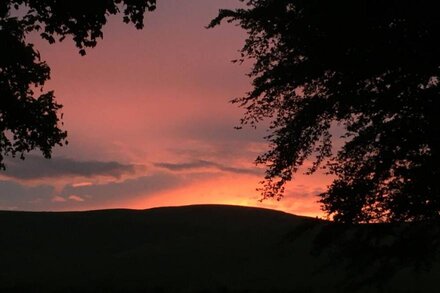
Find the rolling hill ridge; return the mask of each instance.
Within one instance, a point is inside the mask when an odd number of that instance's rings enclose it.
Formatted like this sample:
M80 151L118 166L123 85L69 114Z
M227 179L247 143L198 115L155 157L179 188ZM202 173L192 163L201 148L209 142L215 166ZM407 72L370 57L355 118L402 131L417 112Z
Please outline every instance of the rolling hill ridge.
M430 226L405 224L345 225L263 209L233 206L211 205L157 208L146 210L104 210L84 212L0 212L0 292L253 292L435 292L440 271L437 260L438 252L438 234L430 235Z

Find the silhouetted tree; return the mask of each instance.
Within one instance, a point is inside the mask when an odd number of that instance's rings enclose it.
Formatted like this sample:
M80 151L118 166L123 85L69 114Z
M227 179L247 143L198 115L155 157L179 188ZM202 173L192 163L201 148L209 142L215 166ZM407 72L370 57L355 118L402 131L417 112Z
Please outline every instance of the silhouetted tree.
M239 62L249 58L254 64L249 76L253 79L253 89L244 96L232 100L246 110L242 123L254 125L265 119L270 119L271 134L267 137L271 144L270 149L255 160L260 164L266 164L267 168L262 190L263 198L282 197L285 185L309 157L314 161L309 174L322 167L336 178L326 191L320 195L324 211L336 221L349 222L434 220L440 218L439 150L440 126L439 100L440 26L437 1L381 0L344 0L340 1L306 0L246 0L247 8L221 11L208 27L213 27L225 20L239 24L248 34ZM335 141L335 129L344 133ZM334 141L342 142L342 147L335 150Z
M50 77L50 67L42 60L32 44L26 42L25 35L30 32L36 31L40 33L41 37L53 44L56 40L62 41L65 37L70 36L83 56L87 47L95 47L98 38L102 38L102 27L106 22L109 15L117 14L122 10L124 23L132 23L140 30L143 26L143 17L146 10L151 11L155 9L156 0L77 0L73 1L41 0L1 0L0 5L0 168L4 168L3 160L5 155L20 155L23 159L25 153L35 149L40 149L45 157L50 157L53 146L67 144L66 137L67 133L60 128L60 119L59 110L62 106L55 102L54 92L50 91L45 92L42 87Z

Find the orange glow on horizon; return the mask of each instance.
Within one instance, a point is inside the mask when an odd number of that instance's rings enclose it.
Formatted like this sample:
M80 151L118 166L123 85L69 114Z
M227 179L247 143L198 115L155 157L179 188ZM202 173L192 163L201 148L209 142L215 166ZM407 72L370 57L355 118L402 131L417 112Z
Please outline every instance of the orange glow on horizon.
M178 206L198 204L222 204L266 208L282 211L293 214L306 216L323 218L325 215L317 202L318 198L315 194L298 194L292 193L292 188L287 188L284 198L278 201L274 199L268 199L261 201L259 193L256 189L259 178L255 176L241 176L237 177L232 174L226 174L201 183L194 183L190 185L170 191L163 192L153 196L140 197L140 198L131 202L127 203L127 207L137 209L146 209L155 207L170 206ZM302 176L302 183L308 184L307 189L302 191L306 193L311 190L324 188L321 183L315 181L313 184L313 179ZM305 186L297 180L296 186Z

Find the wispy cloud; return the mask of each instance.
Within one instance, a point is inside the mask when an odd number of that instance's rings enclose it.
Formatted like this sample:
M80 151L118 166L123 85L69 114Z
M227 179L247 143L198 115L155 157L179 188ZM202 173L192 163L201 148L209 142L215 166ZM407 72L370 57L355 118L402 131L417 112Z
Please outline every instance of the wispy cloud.
M192 161L179 163L173 163L163 162L155 163L154 166L166 169L170 171L182 171L198 169L205 168L213 168L224 172L240 174L261 175L262 171L259 169L242 168L230 166L206 160L196 160Z
M84 200L83 198L77 195L70 195L68 198L68 199L79 202L83 202Z
M71 200L83 203L87 205L91 204L96 205L106 206L106 204L122 202L131 200L140 196L146 196L153 195L159 192L172 189L185 183L181 177L171 174L159 173L147 176L143 176L133 179L128 179L121 182L113 182L102 184L77 186L73 185L68 185L63 188L60 195Z

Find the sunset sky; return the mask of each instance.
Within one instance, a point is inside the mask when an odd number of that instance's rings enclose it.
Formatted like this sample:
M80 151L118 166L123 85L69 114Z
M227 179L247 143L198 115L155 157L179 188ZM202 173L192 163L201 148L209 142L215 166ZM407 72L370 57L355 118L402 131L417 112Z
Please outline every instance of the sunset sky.
M230 61L238 57L246 35L240 28L226 23L214 29L204 28L221 8L233 8L241 3L237 0L160 0L155 12L146 14L145 29L137 31L132 25L123 24L121 14L110 18L104 29L104 37L95 49L89 49L86 56L81 57L71 41L50 45L35 35L29 37L51 68L51 81L45 86L46 90L54 90L59 103L63 104L64 127L68 132L69 146L54 149L52 160L46 160L37 152L28 155L25 161L17 159L6 159L7 172L0 172L0 209L23 210L82 210L112 208L132 208L141 209L160 206L214 203L267 207L301 215L317 216L321 214L316 195L324 190L330 179L322 174L311 176L298 175L289 185L284 200L258 202L260 196L256 190L265 170L253 163L254 159L268 147L263 138L266 133L264 125L256 129L248 128L235 130L244 111L228 102L231 98L243 95L251 86L247 74L251 64L236 65Z

